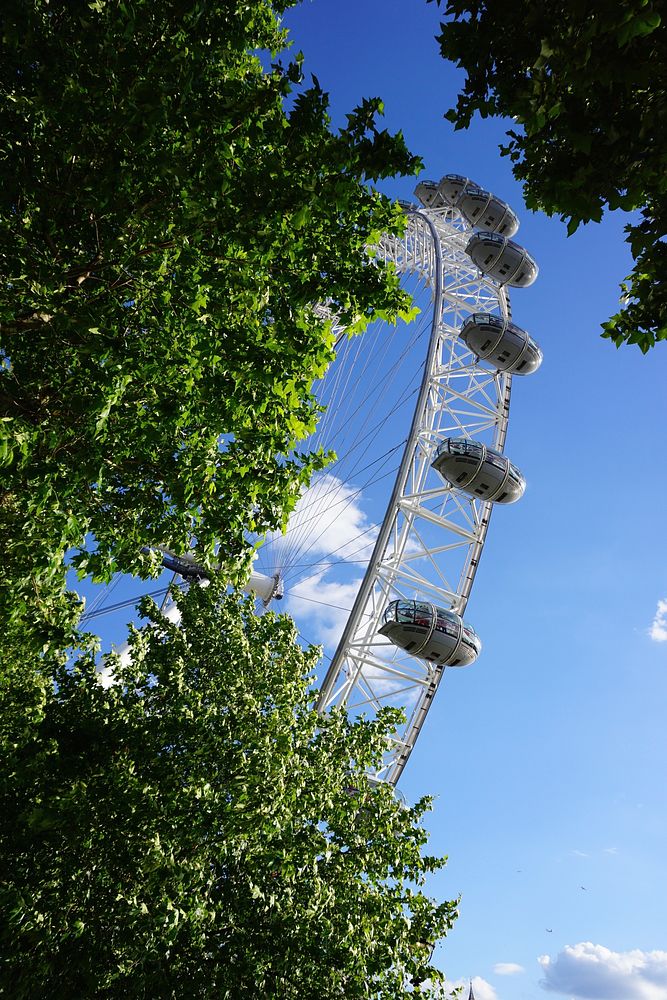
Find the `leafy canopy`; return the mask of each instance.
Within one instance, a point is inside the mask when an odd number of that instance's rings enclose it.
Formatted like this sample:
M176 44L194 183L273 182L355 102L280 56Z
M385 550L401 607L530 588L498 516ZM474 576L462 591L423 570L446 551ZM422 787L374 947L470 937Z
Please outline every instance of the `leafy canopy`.
M1 689L0 736L4 765L0 775L0 864L6 876L1 892L0 991L18 1000L104 997L314 1000L432 996L442 974L429 966L430 944L445 933L455 917L455 902L435 903L423 893L424 877L445 863L421 853L427 837L418 822L429 802L403 808L387 786L372 789L364 772L380 758L397 713L390 709L372 722L349 720L341 710L318 717L310 681L318 650L302 650L290 619L266 613L261 619L215 584L178 596L182 627L170 625L149 600L143 606L151 625L131 635L132 662L124 667L114 658L115 684L101 686L93 652L83 651L73 669L49 654L39 674L23 663Z
M465 69L466 79L456 105L446 116L460 128L468 127L475 113L512 117L519 127L508 130L509 142L503 150L514 162L514 175L524 182L527 206L562 216L571 234L581 223L600 220L605 209L640 210L640 219L626 227L635 267L622 286L621 310L603 325L604 334L616 344L635 343L645 352L659 340L667 339L667 113L667 30L665 0L629 0L623 4L604 0L558 0L544 4L523 0L502 6L482 0L448 0L438 41L443 55Z
M331 330L311 307L324 300L357 330L376 314L392 318L408 306L394 273L373 258L368 248L382 231L401 231L400 211L371 187L377 177L419 169L401 137L378 128L379 99L364 100L338 132L331 131L326 96L317 82L303 87L300 60L267 66L288 43L278 17L290 3L261 0L125 0L9 0L3 11L3 58L0 62L0 261L0 535L6 540L0 598L3 616L34 632L38 648L72 620L62 596L65 552L74 548L79 569L106 580L114 570L148 574L154 565L143 547L161 545L180 552L196 537L201 561L210 560L221 538L226 572L236 580L248 555L244 533L279 526L320 457L294 455L294 447L313 427L316 409L309 389L331 360Z

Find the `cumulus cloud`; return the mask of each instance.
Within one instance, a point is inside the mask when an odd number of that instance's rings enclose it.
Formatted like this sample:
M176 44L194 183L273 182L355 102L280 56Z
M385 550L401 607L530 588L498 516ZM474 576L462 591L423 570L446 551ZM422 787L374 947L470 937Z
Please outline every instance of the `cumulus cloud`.
M514 975L525 971L523 966L519 964L510 962L501 962L495 964L493 968L494 973L501 975Z
M475 1000L499 1000L498 996L493 986L481 977L476 976L472 978L472 983ZM456 996L456 1000L467 1000L469 993L469 988L470 980L466 979L460 979L454 982L446 982L443 1000L449 1000L455 996L453 991L457 989L460 991Z
M327 649L332 649L337 646L360 585L361 577L349 583L339 583L332 580L327 580L323 572L293 584L286 596L287 608L299 623L303 623L304 637L309 641L321 644Z
M97 681L105 688L110 688L115 682L115 680L112 667L107 662L97 671Z
M540 985L547 991L563 994L575 1000L667 1000L667 951L644 952L638 949L625 952L615 952L603 946L587 942L565 947L554 959L547 955L540 956L538 960L544 972Z
M285 600L286 608L298 623L302 637L308 642L322 645L328 654L333 654L340 639L361 582L361 577L348 583L341 583L326 579L325 574L321 573L316 576L296 583L290 588ZM406 681L387 674L380 668L367 663L362 667L359 685L359 697L383 699L386 703L399 704L409 711L417 696L416 690L406 690ZM378 645L374 650L375 657L382 662L391 662L394 651L393 647L385 649ZM318 673L319 682L323 680L325 670L321 667Z
M298 500L284 537L274 532L260 550L259 568L270 575L282 567L284 571L284 601L282 607L293 616L305 641L323 645L326 656L331 656L337 647L357 594L377 538L379 526L371 521L364 510L366 504L360 487L343 481L329 472L314 480ZM375 698L389 704L400 704L409 712L419 692L411 680L396 673L396 648L380 637L372 652L376 661L391 663L392 671L365 662L356 686L359 699L349 703L352 708ZM409 538L405 549L413 551L416 544Z
M105 688L109 688L115 684L116 680L113 668L114 662L107 657L104 657L102 664L98 666L97 677L98 682ZM132 658L129 643L126 641L113 650L119 658L121 666L126 666L132 662Z
M317 557L323 555L336 561L365 559L369 558L378 530L372 527L362 507L362 496L359 487L344 482L332 474L323 474L314 480L300 497L290 518L285 536L274 534L266 541L304 554L304 561L315 561Z
M260 551L260 568L271 575L277 569L285 569L285 606L303 628L304 637L330 650L336 646L358 590L366 563L370 557L377 535L377 526L371 523L363 509L360 489L330 474L320 475L303 493L290 518L286 534L274 533L267 537L266 544Z
M649 635L652 640L658 642L663 642L667 641L667 599L659 599L657 606L656 613L649 631Z

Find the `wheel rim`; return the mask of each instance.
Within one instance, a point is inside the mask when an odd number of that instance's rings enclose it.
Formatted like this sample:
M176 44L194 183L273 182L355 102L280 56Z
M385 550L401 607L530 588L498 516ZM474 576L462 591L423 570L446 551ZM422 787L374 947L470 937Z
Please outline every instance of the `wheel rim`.
M338 704L352 713L373 714L385 705L402 706L407 716L376 777L395 784L407 762L445 670L388 643L379 632L385 607L394 599L419 599L464 614L487 533L493 503L480 501L445 483L430 466L437 444L447 435L481 440L500 452L505 448L512 376L484 367L457 336L465 319L474 312L494 312L506 321L511 317L506 290L479 271L464 251L473 230L460 213L451 207L423 209L406 207L407 227L403 239L383 239L377 254L394 265L402 275L416 275L432 295L429 337L423 376L399 468L369 562L322 684L318 707L323 712Z

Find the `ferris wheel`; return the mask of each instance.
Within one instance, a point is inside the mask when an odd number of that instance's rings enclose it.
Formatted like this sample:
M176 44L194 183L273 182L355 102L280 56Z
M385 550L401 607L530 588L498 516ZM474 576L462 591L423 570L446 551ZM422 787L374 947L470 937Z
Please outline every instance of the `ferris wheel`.
M326 411L312 445L334 446L336 460L303 496L283 538L272 536L266 548L285 549L285 559L268 560L266 577L256 576L256 589L272 580L283 591L298 622L299 601L311 602L305 618L310 629L315 603L338 609L338 639L320 688L319 707L323 712L338 704L352 713L372 714L386 705L403 707L406 718L396 735L375 778L395 785L405 767L447 666L464 666L475 661L482 644L464 616L495 504L509 504L521 497L526 481L505 455L512 376L533 373L542 361L541 350L529 334L512 322L508 286L526 287L536 279L538 267L530 254L511 239L519 223L509 206L465 177L449 174L436 182L422 181L414 191L421 204L401 203L407 218L403 237L382 239L377 255L394 265L423 306L419 324L382 369L377 358L393 337L387 328L349 341L339 329L338 354L321 392ZM399 454L382 517L370 523L358 515L358 496L386 476L387 456ZM326 582L333 566L350 565L356 555L366 570L356 583ZM396 446L386 435L389 417L401 408L403 422ZM376 405L389 380L393 383L384 412ZM368 412L365 422L360 418L364 401Z
M424 181L414 190L420 204L401 203L407 221L403 236L382 238L376 256L395 267L420 310L418 321L393 327L380 323L352 338L322 306L336 336L336 357L317 392L323 410L316 433L303 447L335 452L335 458L302 495L284 533L267 536L247 586L267 607L277 600L292 613L304 641L322 644L327 665L319 696L320 711L343 705L349 713L371 715L385 706L402 707L406 718L394 737L374 780L396 784L409 758L447 666L465 666L476 660L482 645L465 614L495 504L509 504L521 498L526 481L505 454L512 376L532 374L541 364L542 352L532 336L512 321L508 287L526 287L536 279L538 267L530 254L512 239L519 225L516 215L504 202L461 175L447 174L438 182ZM205 575L194 559L163 551L163 566L188 581ZM164 610L173 618L175 606Z

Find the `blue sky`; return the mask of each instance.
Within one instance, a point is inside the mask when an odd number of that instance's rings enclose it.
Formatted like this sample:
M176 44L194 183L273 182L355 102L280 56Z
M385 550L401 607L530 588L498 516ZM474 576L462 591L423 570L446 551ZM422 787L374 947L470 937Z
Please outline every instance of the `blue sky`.
M667 996L667 891L664 710L667 691L667 643L649 635L661 599L667 598L663 510L667 484L664 456L667 364L664 344L645 357L632 347L618 350L598 336L599 324L618 308L618 285L631 266L622 235L625 219L616 215L567 239L561 222L527 212L507 160L499 156L503 123L476 120L468 133L456 133L441 115L454 102L461 75L440 58L435 40L440 16L437 6L419 2L312 0L285 16L295 43L331 98L335 122L362 97L383 97L388 129L403 129L410 149L425 158L424 178L462 172L507 200L521 216L518 238L536 257L542 271L534 287L513 293L514 318L538 339L546 354L541 371L515 383L507 451L526 474L529 486L520 504L496 511L467 614L484 641L483 655L469 670L448 672L400 785L410 799L427 792L438 797L430 821L432 850L450 855L449 867L431 886L442 897L462 892L461 918L436 955L452 981L474 976L478 1000L536 1000L547 996L625 1000L664 1000ZM414 183L406 180L385 183L388 194L411 199Z
M431 882L432 894L448 898L462 893L461 917L435 957L453 983L474 978L477 1000L539 1000L550 996L580 1000L667 1000L667 889L664 715L667 691L667 626L651 628L667 590L664 516L667 347L663 344L644 358L634 347L618 350L599 337L599 324L618 308L619 283L631 267L622 232L625 220L615 215L566 239L564 225L524 209L520 187L497 149L505 134L501 122L476 120L468 133L455 133L442 114L453 104L462 75L441 60L435 40L440 16L436 5L402 0L312 0L287 13L285 21L310 71L330 93L335 123L363 97L382 96L389 130L403 129L410 149L425 159L424 177L437 179L446 172L464 173L509 202L521 216L518 239L534 254L542 270L534 287L512 293L514 320L535 335L546 355L537 375L515 380L507 452L525 474L529 485L520 504L496 510L466 616L484 640L483 656L470 669L448 671L400 785L407 797L437 796L429 822L432 852L449 854L449 867ZM330 641L336 625L312 600L317 595L343 607L351 598L353 572L310 582L310 604L289 603L309 640ZM351 538L371 525L383 506L379 483L334 528L334 537ZM383 184L389 195L411 199L415 181L401 179ZM106 644L119 622L98 620ZM118 600L128 596L126 584L120 584Z

